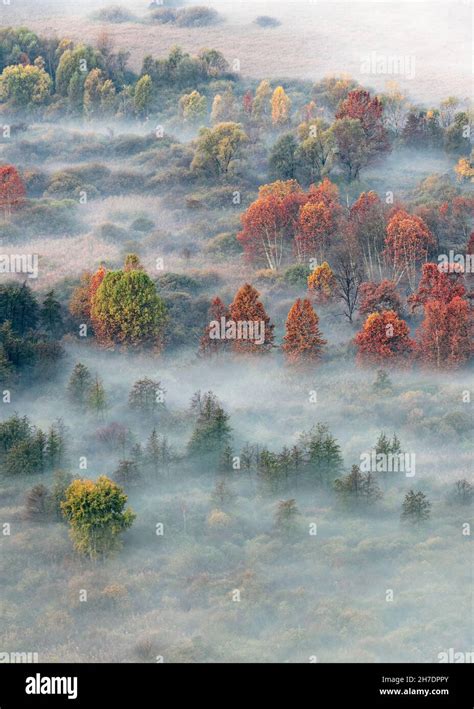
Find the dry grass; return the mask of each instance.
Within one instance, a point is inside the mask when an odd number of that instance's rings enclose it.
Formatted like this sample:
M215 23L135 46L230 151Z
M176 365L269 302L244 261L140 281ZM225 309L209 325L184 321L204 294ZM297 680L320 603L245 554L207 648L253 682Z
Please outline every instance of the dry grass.
M400 80L401 85L415 100L431 103L450 95L469 96L471 92L471 66L470 51L472 36L469 4L458 2L387 3L371 2L300 2L273 3L269 13L268 3L234 3L210 3L224 15L225 22L206 28L182 28L169 25L130 23L114 24L97 22L90 19L90 11L79 9L75 2L69 16L64 8L29 12L28 5L9 9L12 24L25 24L42 34L66 36L78 41L93 42L105 28L117 47L131 51L131 67L138 71L145 53L163 57L175 43L194 53L203 47L212 47L223 52L229 61L239 59L242 74L258 78L290 77L317 80L329 74L347 72L358 80L379 90L383 89L386 81L397 77L360 74L361 57L373 51L388 55L414 55L416 59L416 75L414 79ZM272 30L260 28L252 23L259 14L271 14L283 23ZM143 17L145 4L125 0L121 4Z

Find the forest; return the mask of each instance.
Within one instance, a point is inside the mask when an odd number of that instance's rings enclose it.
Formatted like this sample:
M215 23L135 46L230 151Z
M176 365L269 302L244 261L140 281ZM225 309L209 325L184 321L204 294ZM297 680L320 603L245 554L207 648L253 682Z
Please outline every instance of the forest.
M79 6L82 40L37 29L36 14L2 8L0 31L0 601L0 653L36 652L41 662L438 662L447 652L471 652L470 527L472 516L472 411L474 259L474 114L468 97L448 94L431 102L417 99L415 62L362 65L357 76L347 74L343 61L335 75L296 78L281 58L277 75L249 75L235 57L203 43L199 50L171 43L157 56L142 42L139 61L127 48L128 33L140 27L198 41L232 34L226 5L138 1ZM269 43L289 20L276 5L275 17L249 9L249 32ZM398 65L409 77L386 75L382 87L371 79ZM67 11L49 3L51 16L64 24Z

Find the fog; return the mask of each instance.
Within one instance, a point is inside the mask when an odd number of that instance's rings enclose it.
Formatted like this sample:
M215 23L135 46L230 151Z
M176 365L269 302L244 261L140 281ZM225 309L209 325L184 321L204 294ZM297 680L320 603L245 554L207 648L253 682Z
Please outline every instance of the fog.
M346 73L371 90L385 91L388 76L362 76L359 57L372 51L416 56L417 75L398 81L410 104L430 108L454 94L464 112L470 85L468 7L465 3L305 2L213 2L223 21L202 29L141 22L101 23L92 15L111 2L13 2L2 10L2 27L23 25L45 37L66 37L94 45L105 24L115 50L130 50L129 69L138 77L145 54L162 59L176 43L193 56L204 46L222 51L229 62L239 57L241 72L199 80L199 89L209 101L201 123L188 124L178 116L179 98L194 86L161 85L147 115L112 115L89 119L64 109L71 95L62 96L52 114L2 107L1 121L13 126L12 139L0 139L0 164L16 166L26 185L25 203L1 221L1 255L28 253L39 256L39 278L2 273L0 284L26 282L40 305L53 288L62 319L59 335L44 335L42 321L20 334L31 348L41 343L39 360L8 370L0 356L1 391L0 424L26 415L34 433L57 427L65 443L60 462L40 473L19 456L12 469L5 435L0 444L0 652L36 652L41 662L437 662L442 651L471 651L469 554L472 487L472 365L433 371L421 363L365 365L357 361L354 338L366 319L357 308L351 323L340 300L313 301L325 345L321 359L304 370L291 366L281 351L287 315L296 299L308 297L306 265L289 260L278 274L245 258L237 238L243 213L258 196L258 186L272 181L268 156L281 134L270 125L248 141L232 173L218 178L194 173L193 163L201 124L210 127L212 98L231 84L241 105L243 93L269 78L273 90L282 81L292 101L292 116L284 130L297 134L303 110L325 76ZM472 184L455 180L454 165L470 151L438 145L410 145L401 135L391 136L393 150L364 166L358 180L347 181L340 166L331 174L344 215L363 191L395 195L392 205L437 212L443 202L472 194ZM163 350L102 342L90 318L71 306L85 272L120 270L128 253L136 254L167 308ZM33 488L43 484L51 501L60 469L73 479L108 477L122 485L137 519L121 536L123 545L106 558L89 560L74 549L64 518L31 505ZM253 283L275 329L275 346L268 354L205 356L200 348L213 298L219 296L228 307L243 284ZM401 451L417 464L408 471L377 471L378 496L357 505L336 486L375 448L381 434L399 439ZM190 402L197 392L213 392L229 420L228 450L193 452L191 443L200 419ZM325 480L318 480L308 460L309 437L319 423L338 443L342 460ZM105 406L78 405L70 396L71 375L79 362L104 386ZM473 215L460 225L430 223L437 236L429 258L453 248L464 253ZM160 384L165 398L152 412L134 409L129 396L135 383L147 379ZM285 447L303 457L302 467L268 474L261 466L261 451L281 457ZM409 491L422 492L431 505L427 518L413 525L401 518ZM398 287L411 337L418 338L423 315L409 309L410 284L402 279ZM169 457L152 471L145 454L153 431L170 446ZM148 2L122 0L118 4L145 18ZM257 15L271 15L282 23L265 31L253 23ZM281 504L294 500L297 509L289 524L281 514ZM134 475L119 477L120 463L133 463ZM337 265L337 243L330 244L328 260ZM334 121L334 111L322 100L325 120ZM459 481L466 481L471 493L459 494ZM164 127L164 141L156 139L156 126ZM377 386L382 370L390 383ZM253 461L243 465L250 447Z

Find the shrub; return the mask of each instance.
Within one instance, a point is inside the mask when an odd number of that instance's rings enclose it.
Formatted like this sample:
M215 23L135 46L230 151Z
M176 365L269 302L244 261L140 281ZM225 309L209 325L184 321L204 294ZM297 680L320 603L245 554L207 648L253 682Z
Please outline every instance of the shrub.
M95 16L97 20L105 22L116 23L120 23L132 21L135 19L134 17L125 7L117 5L111 5L98 11Z
M208 241L205 247L205 251L209 253L222 255L223 256L228 256L242 254L242 249L240 244L237 240L235 234L231 232L225 232L217 235Z
M178 11L176 21L176 25L183 27L202 27L215 24L221 20L219 13L213 9L202 6L197 6L193 7L187 8Z
M254 22L259 26L265 28L271 28L279 26L281 24L279 20L270 16L258 16Z
M287 284L293 286L305 288L307 283L307 279L310 272L309 268L302 264L297 264L287 268L283 275L283 281Z
M131 229L141 232L145 233L149 233L153 229L155 225L154 221L148 217L140 217L135 219L131 225Z
M185 291L196 292L200 289L200 285L198 281L184 274L180 274L169 272L157 277L156 281L157 285L160 290L173 292L180 291Z
M80 229L80 223L77 217L77 202L69 199L57 200L42 199L29 201L14 218L14 225L36 236L40 233L47 234L72 234L77 233Z
M175 9L162 7L157 9L152 12L151 16L152 20L161 24L175 24L177 17L177 12Z
M118 241L122 242L127 239L129 235L127 229L110 222L106 222L97 227L97 233L100 238L109 241Z

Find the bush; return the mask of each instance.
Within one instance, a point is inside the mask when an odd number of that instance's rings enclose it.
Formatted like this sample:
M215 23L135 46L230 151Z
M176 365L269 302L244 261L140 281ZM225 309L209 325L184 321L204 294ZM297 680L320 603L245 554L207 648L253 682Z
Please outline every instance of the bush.
M212 25L220 21L220 16L218 12L210 8L202 6L196 6L179 10L177 14L176 23L178 26L185 27L202 27Z
M114 23L120 23L132 21L135 19L134 17L125 7L117 5L112 5L102 9L96 13L96 19L100 21Z
M225 232L217 235L208 241L205 247L205 251L212 254L216 254L226 256L238 255L242 254L242 249L240 244L237 240L235 234L231 232Z
M275 18L268 16L260 16L255 19L255 24L263 28L271 28L279 26L281 24L280 21Z
M301 264L297 264L287 268L283 275L283 281L287 284L292 286L301 287L306 289L307 283L307 279L310 273L309 267Z
M97 232L98 236L102 239L109 241L117 241L122 242L127 239L129 235L127 229L110 222L105 222L98 227Z
M198 281L184 274L180 274L169 272L157 277L156 284L160 290L172 292L183 291L196 292L200 289L200 285Z
M55 200L44 199L42 200L33 200L26 204L16 215L14 221L15 226L28 232L36 236L40 233L48 235L60 235L77 233L80 229L80 223L77 217L77 209L78 203L69 199Z
M153 220L148 217L138 217L131 225L131 229L141 232L145 233L149 233L154 228L155 224Z
M153 11L151 15L152 20L161 24L175 24L177 17L177 11L171 8L166 8L162 7Z

